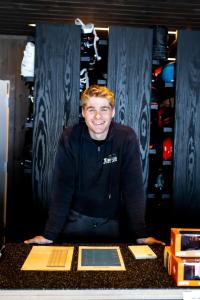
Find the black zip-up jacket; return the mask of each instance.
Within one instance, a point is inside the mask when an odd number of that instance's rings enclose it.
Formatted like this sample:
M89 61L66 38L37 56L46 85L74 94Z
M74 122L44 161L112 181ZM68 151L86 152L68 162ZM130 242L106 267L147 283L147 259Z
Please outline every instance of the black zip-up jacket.
M142 173L139 146L137 138L134 130L126 126L111 122L107 138L102 145L97 145L90 137L87 126L83 123L70 128L66 128L63 133L58 148L55 164L55 169L53 181L52 204L49 212L49 216L44 233L45 238L55 240L58 234L62 232L63 227L67 220L70 208L78 212L88 216L115 219L119 219L123 210L128 221L129 229L136 239L146 237L144 217L145 213L145 198Z

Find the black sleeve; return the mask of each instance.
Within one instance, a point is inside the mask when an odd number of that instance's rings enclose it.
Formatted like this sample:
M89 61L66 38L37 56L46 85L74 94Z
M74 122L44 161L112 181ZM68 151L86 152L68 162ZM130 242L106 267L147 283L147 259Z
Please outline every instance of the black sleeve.
M145 196L143 178L140 152L138 140L135 132L131 130L128 136L124 145L122 168L121 180L122 184L122 199L125 210L126 215L128 220L127 221L129 229L135 238L143 238L147 236L146 228L145 223Z
M52 197L52 201L51 206L49 212L49 216L45 228L44 233L44 237L51 240L55 240L57 236L61 231L68 215L74 189L75 172L74 161L73 155L69 145L69 138L63 134L59 143L56 157L55 162L55 166L53 178Z

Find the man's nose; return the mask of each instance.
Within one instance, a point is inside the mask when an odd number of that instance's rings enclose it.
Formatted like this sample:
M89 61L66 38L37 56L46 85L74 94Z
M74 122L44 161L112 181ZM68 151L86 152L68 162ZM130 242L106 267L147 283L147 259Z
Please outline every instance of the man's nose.
M95 116L98 120L99 119L101 118L101 114L98 112L96 112Z

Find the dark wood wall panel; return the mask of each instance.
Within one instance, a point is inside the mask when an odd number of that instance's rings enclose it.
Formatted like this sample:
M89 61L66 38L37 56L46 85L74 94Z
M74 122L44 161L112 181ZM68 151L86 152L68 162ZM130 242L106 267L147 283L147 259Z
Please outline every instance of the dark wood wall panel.
M80 27L73 25L58 25L42 24L37 26L36 33L36 50L35 73L35 95L34 118L33 145L33 188L35 201L39 202L40 207L46 209L49 204L51 191L52 175L57 147L61 132L65 126L71 125L78 120L79 108L79 84L80 62Z
M116 27L112 26L109 31L108 79L108 87L114 91L116 96L116 111L115 120L120 123L128 125L136 130L141 146L140 145L145 186L147 186L148 176L148 161L150 129L150 95L151 83L152 61L152 30L148 29L128 27Z
M174 204L176 217L184 222L184 224L196 224L200 225L200 152L200 69L200 32L184 31L180 31L178 38L176 84L176 99L175 122L174 160Z

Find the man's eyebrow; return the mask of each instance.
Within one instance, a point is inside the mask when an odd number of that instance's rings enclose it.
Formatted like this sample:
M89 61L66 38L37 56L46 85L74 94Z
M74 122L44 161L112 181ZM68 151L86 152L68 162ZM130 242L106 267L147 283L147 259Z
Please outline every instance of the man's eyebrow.
M101 106L100 109L105 108L111 108L111 106L109 105L103 105L105 106ZM89 109L93 108L91 109L97 109L93 106L87 106L84 108Z
M101 108L111 108L111 106L109 105L103 105L105 106L101 106Z
M89 109L93 108L94 110L94 106L87 106L84 108Z

